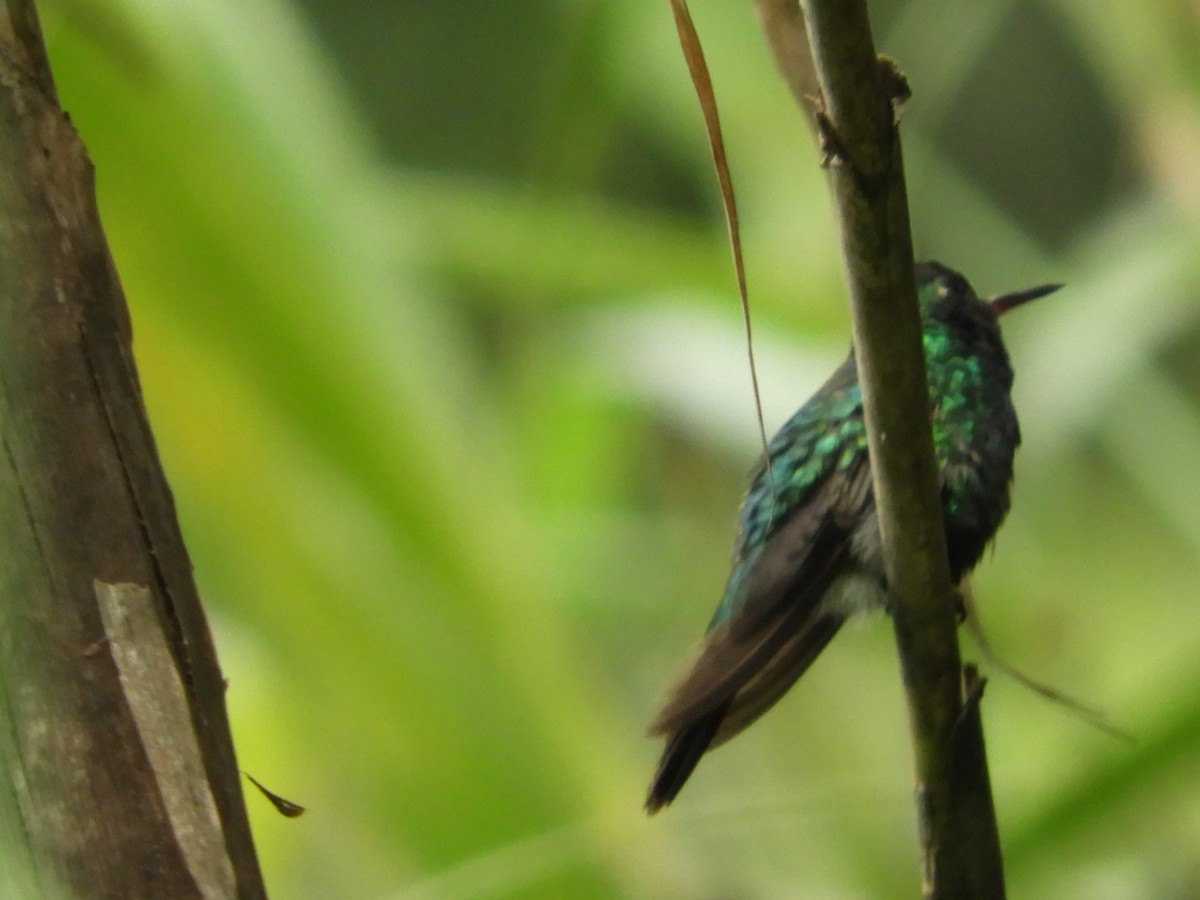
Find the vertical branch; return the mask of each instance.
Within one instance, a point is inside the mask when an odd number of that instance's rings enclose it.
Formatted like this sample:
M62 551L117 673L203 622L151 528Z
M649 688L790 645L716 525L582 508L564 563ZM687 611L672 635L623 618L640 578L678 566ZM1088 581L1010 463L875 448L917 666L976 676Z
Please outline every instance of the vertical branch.
M25 897L260 898L265 896L247 821L224 703L224 684L146 415L133 361L127 308L99 221L90 160L56 97L33 0L6 0L0 11L0 711L0 891Z
M780 73L796 100L803 105L818 92L812 57L806 33L803 14L796 0L754 0L756 14Z
M908 94L906 82L890 61L876 57L864 0L800 0L821 93L817 121L839 213L875 493L902 672L909 707L926 896L938 898L996 898L1004 896L1003 873L977 706L981 687L971 671L964 680L958 646L929 415L928 398L897 115ZM799 17L776 16L763 20L767 26L798 28ZM795 35L768 35L773 47L795 45Z

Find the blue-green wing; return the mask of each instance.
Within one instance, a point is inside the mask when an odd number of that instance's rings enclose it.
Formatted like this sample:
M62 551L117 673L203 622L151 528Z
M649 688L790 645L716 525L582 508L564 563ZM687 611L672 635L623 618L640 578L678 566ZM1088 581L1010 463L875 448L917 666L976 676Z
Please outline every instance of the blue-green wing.
M694 667L675 689L650 728L652 733L668 735L668 742L646 804L652 811L671 801L706 750L737 734L773 705L814 661L844 622L845 612L823 606L822 600L833 581L850 563L851 534L873 503L866 452L849 452L862 433L861 408L852 362L847 364L788 422L770 444L771 466L758 470L743 507L733 570Z

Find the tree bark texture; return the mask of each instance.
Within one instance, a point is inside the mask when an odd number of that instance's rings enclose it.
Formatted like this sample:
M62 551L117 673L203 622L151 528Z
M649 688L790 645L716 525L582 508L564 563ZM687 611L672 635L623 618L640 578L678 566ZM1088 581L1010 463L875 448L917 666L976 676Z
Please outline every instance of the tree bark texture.
M7 0L0 8L0 704L0 891L5 897L170 898L265 898L248 825L224 702L224 685L142 399L132 354L129 315L96 208L92 163L57 99L32 0Z

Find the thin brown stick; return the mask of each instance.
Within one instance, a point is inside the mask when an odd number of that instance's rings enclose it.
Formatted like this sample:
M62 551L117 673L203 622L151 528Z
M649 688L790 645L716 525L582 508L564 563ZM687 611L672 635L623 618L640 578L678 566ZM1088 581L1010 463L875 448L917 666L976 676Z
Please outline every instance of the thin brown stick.
M819 92L805 27L803 15L797 0L754 0L758 19L781 75L798 102L804 104Z
M1004 897L1003 871L978 709L983 684L970 672L964 674L959 653L930 426L927 387L915 287L912 249L897 119L899 106L907 97L907 85L893 64L876 56L865 2L858 0L803 0L801 4L821 92L817 121L839 213L876 500L912 737L925 896L950 900L993 900Z

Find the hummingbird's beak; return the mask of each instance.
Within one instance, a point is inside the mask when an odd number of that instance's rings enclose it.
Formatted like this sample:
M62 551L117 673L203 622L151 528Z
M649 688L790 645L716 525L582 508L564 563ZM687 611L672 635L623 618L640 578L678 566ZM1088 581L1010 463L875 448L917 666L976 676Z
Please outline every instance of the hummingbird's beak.
M1008 294L990 298L987 301L997 316L1028 302L1043 297L1060 289L1064 284L1048 284Z

